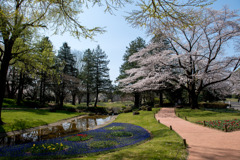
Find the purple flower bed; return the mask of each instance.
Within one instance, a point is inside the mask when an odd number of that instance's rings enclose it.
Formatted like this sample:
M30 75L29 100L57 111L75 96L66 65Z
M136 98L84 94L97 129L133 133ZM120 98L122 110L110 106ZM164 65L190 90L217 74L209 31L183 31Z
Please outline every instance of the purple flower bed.
M35 156L43 158L46 156L56 156L56 155L61 157L79 155L84 155L84 154L100 152L107 151L135 144L150 138L150 133L142 127L131 124L125 123L113 123L111 124L99 129L82 132L81 133L81 134L85 134L94 137L86 141L81 141L77 142L67 141L64 139L65 137L52 139L39 142L35 142L19 145L0 148L0 157L11 157L15 159L19 158L20 159L24 157L35 157ZM58 151L54 152L40 153L31 153L25 152L34 145L36 145L47 144L52 144L61 143L69 147L67 150ZM106 148L95 148L89 147L91 143L95 142L98 141L108 141L115 142L116 145ZM132 136L120 137L116 136L112 136L111 133L115 132L119 132L118 131L132 132ZM119 126L123 128L123 129L118 130L114 130L104 129L107 128L112 127L115 126ZM69 135L72 136L74 135Z

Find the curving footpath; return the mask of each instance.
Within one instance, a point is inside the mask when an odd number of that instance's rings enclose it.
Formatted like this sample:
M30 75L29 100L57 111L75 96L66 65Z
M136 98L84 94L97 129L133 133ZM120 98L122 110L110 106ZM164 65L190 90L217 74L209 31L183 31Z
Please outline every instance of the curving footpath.
M224 132L217 130L205 127L189 122L177 117L174 112L174 108L162 108L155 116L158 121L159 119L161 123L169 127L171 125L173 130L179 134L184 140L185 138L188 145L188 149L189 153L188 160L240 160L240 131L228 132Z

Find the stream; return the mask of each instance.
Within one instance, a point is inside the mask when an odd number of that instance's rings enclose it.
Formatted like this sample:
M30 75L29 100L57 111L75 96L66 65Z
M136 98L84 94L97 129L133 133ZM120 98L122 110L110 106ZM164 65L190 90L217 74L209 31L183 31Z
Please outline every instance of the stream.
M30 142L34 142L44 140L55 138L62 137L69 135L74 134L85 131L90 130L96 127L97 126L102 125L110 120L111 120L112 116L101 116L97 115L99 116L89 116L78 118L74 118L73 120L64 122L53 126L47 126L43 128L35 129L31 129L31 131L26 132L24 131L20 133L10 136L0 137L0 147L21 144Z

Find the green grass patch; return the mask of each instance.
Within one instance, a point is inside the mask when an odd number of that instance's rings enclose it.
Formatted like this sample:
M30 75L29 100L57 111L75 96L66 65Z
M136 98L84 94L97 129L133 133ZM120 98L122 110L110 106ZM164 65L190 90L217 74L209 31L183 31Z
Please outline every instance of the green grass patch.
M94 136L92 136L85 134L78 134L76 135L64 138L65 140L70 141L76 141L74 142L79 141L85 141L90 139Z
M6 132L16 130L20 130L29 128L34 127L41 126L39 125L44 125L56 122L60 120L69 118L82 115L85 113L76 113L65 111L50 112L47 110L42 110L28 109L26 110L2 110L2 120L7 124L0 126L0 132Z
M187 118L187 120L191 122L203 121L220 120L227 120L240 119L240 112L238 111L231 110L227 109L219 109L211 110L197 109L183 108L181 109L176 109L176 115L177 115L181 118L185 119L186 116Z
M107 130L121 130L125 129L125 127L119 126L112 126L114 127L110 127L104 128Z
M118 145L118 143L114 141L94 141L90 143L87 145L91 148L107 148L112 147Z
M115 121L116 122L125 123L129 123L141 126L151 132L152 136L152 139L144 143L127 147L118 151L96 155L89 155L91 156L80 158L83 159L89 160L92 159L103 160L107 159L116 160L129 160L127 159L136 160L142 159L155 160L159 159L168 160L185 160L187 157L187 150L184 148L183 141L180 136L171 130L167 127L159 123L153 118L153 114L159 109L154 108L153 111L140 111L140 115L136 116L132 115L132 113L124 113L119 115Z
M111 136L118 137L130 137L134 135L130 132L123 131L119 131L117 132L113 132L112 131Z

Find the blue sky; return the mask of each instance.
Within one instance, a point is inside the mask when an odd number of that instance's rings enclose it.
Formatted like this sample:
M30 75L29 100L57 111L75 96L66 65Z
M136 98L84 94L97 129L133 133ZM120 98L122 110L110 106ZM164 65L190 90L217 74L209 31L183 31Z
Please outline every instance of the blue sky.
M61 47L64 42L68 43L72 50L78 50L84 52L87 48L94 49L97 47L98 43L104 52L107 54L110 61L108 66L110 69L109 74L110 72L110 78L113 82L119 74L119 68L123 62L122 58L129 43L134 40L139 36L146 40L147 43L151 39L146 34L144 29L138 28L132 28L132 26L126 22L124 16L126 16L129 11L133 10L135 6L131 5L128 5L123 8L117 10L119 11L114 11L114 16L108 13L104 13L104 9L102 6L101 8L97 7L87 9L84 13L79 16L81 24L88 27L93 27L97 26L102 27L106 27L107 32L101 35L97 35L94 40L85 39L83 38L79 40L71 36L67 33L60 35L51 35L49 30L46 32L46 36L49 36L53 44L56 51ZM228 5L230 9L240 9L240 0L217 0L211 7L215 9L221 9L224 5ZM233 55L234 53L233 49L229 50Z

